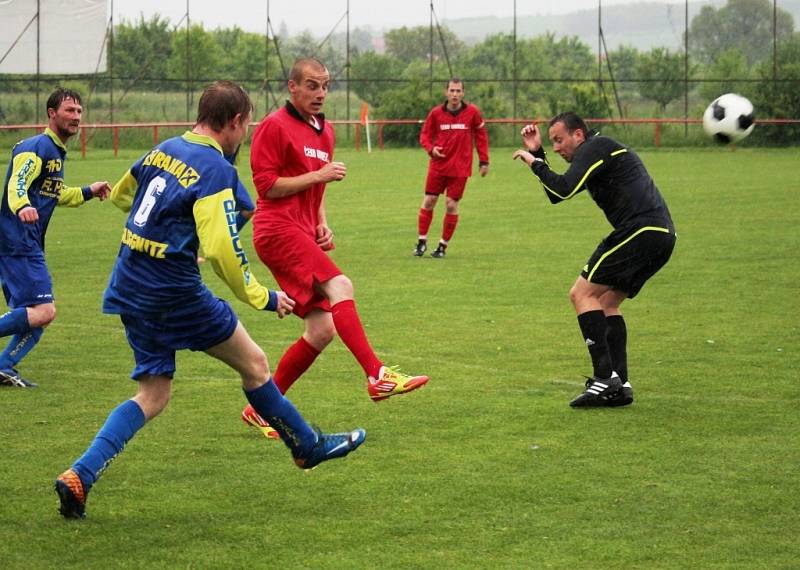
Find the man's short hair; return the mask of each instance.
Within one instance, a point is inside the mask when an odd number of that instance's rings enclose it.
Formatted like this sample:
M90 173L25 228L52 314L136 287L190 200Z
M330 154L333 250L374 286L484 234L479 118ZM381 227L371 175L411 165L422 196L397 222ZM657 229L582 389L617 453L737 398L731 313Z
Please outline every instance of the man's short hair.
M53 109L57 111L62 102L68 99L71 99L80 105L82 104L80 94L76 91L66 88L58 87L48 98L46 105L46 110Z
M238 115L246 117L252 113L253 107L251 100L248 95L241 86L231 81L220 80L213 83L206 88L201 96L198 106L198 112L196 123L206 125L216 132L222 131L229 122Z
M327 71L327 67L318 59L311 57L306 58L300 58L295 61L290 71L289 79L296 83L300 83L303 79L303 74L305 67L311 67L314 71L323 72Z
M461 84L462 88L463 91L464 87L464 83L462 79L454 76L449 79L447 84L447 88L449 88L449 85L453 83Z
M563 123L570 134L577 130L582 130L584 135L587 136L589 131L583 119L574 112L570 111L561 113L552 118L549 123L549 127L550 127L559 122Z

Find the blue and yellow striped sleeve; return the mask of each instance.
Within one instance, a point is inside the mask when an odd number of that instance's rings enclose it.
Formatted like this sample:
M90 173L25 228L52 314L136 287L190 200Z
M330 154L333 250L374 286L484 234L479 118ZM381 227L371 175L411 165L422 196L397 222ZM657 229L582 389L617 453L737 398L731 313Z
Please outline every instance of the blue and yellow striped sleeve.
M118 182L113 186L110 198L113 204L123 211L130 212L138 185L137 181L129 169Z
M9 178L7 189L7 199L10 210L16 215L23 207L31 206L28 191L35 180L41 172L42 166L42 160L35 152L21 152L13 157L11 175Z
M269 290L260 284L250 270L250 264L242 246L236 225L236 204L231 187L199 199L193 205L193 211L197 232L204 255L211 264L215 272L230 288L239 299L257 309L261 310L266 308L270 298Z

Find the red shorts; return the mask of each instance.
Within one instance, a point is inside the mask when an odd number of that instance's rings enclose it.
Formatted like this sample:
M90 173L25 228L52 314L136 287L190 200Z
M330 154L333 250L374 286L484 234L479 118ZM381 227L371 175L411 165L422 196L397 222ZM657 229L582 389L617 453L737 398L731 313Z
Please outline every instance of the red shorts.
M440 175L429 170L428 173L425 186L425 194L439 195L446 192L447 197L453 200L458 201L462 198L467 181L467 177L456 177Z
M323 283L343 273L341 271L310 235L298 227L289 227L268 235L254 235L253 242L257 253L262 262L268 267L281 289L297 302L293 312L303 319L310 310L317 308L327 311L331 310L328 300L314 290L314 283Z

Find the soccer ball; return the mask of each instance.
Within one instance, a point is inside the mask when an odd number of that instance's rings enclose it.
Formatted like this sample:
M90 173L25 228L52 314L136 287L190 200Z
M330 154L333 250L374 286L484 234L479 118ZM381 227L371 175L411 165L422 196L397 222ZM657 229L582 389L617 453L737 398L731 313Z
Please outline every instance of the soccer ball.
M734 93L728 93L719 97L708 106L703 115L703 127L706 133L721 143L726 144L741 140L750 134L753 130L755 117L752 103L746 98Z

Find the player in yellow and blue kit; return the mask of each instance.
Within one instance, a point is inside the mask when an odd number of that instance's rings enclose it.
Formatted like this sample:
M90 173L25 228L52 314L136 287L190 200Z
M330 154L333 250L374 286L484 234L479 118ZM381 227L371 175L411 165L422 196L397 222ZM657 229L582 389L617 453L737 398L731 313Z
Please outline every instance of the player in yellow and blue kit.
M326 460L343 457L363 443L366 433L360 429L338 434L324 434L312 429L272 382L266 357L242 326L229 304L213 295L202 281L196 261L200 245L218 276L231 288L238 298L254 308L277 311L280 318L291 312L295 302L280 291L270 291L253 277L237 231L235 190L240 182L236 170L226 159L246 137L253 107L245 91L234 83L222 81L210 85L200 98L197 122L192 131L161 143L133 165L112 190L112 202L130 214L123 230L121 247L103 299L103 312L120 315L136 363L131 376L139 382L136 395L114 409L86 452L55 480L61 504L60 513L67 518L84 518L87 493L104 470L136 432L165 408L170 398L176 350L204 351L240 372L246 399L279 433L300 468L309 469Z
M51 94L47 102L48 126L43 133L24 140L14 146L2 191L2 203L0 207L0 279L7 304L11 310L0 316L0 337L14 335L0 356L0 386L33 387L37 385L21 377L15 367L38 343L45 329L56 317L52 283L44 257L45 235L56 206L78 207L94 197L105 198L111 189L107 182L98 182L82 187L69 187L64 184L64 167L67 141L78 132L82 110L80 95L75 91L59 88Z
M237 187L234 192L234 198L236 202L236 208L237 212L236 219L236 224L239 231L247 224L254 214L256 207L246 188L240 179ZM233 154L225 155L226 160L238 168L238 160L240 147L237 147Z

